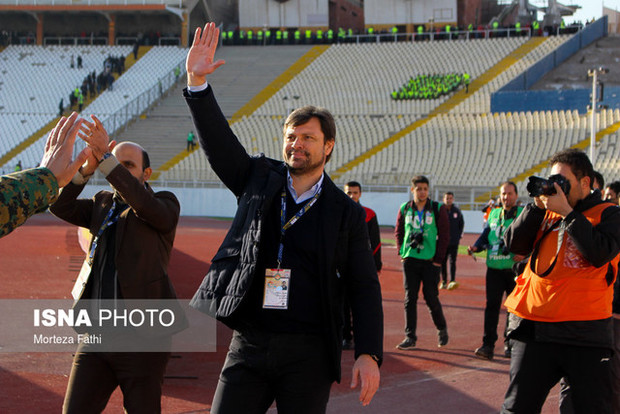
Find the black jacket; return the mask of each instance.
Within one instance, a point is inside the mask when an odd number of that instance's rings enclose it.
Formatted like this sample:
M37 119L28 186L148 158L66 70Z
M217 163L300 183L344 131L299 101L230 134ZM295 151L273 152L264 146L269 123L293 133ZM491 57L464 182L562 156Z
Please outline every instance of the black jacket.
M449 209L446 205L446 209L450 226L450 237L449 246L458 246L463 233L464 227L464 221L463 214L457 206L453 204Z
M211 166L221 180L237 196L238 208L229 231L214 258L207 274L192 301L192 306L210 314L234 329L240 327L239 310L246 299L255 274L265 216L272 202L277 201L286 183L287 169L283 162L267 158L263 155L250 157L230 128L217 103L210 86L205 91L191 94L184 92L203 149ZM322 242L322 253L317 259L322 270L320 277L321 302L325 324L323 330L333 368L333 378L339 382L342 339L342 296L346 289L354 317L355 355L368 354L382 358L383 324L381 292L369 243L364 210L336 187L329 177L325 176L321 196L324 202L317 204L323 221L316 235Z
M600 192L594 191L575 206L573 211L565 217L567 236L571 237L583 257L596 267L608 266L609 262L620 253L620 208L611 205L603 211L600 223L594 227L582 213L596 205L602 203ZM553 323L525 320L511 314L508 330L508 334L514 337L530 338L542 342L552 342L583 346L594 346L611 347L613 343L613 326L611 318L601 320L557 322ZM537 233L544 219L545 211L529 203L507 230L504 236L505 244L512 253L527 256L532 252ZM610 269L607 276L608 283L613 284L615 273Z

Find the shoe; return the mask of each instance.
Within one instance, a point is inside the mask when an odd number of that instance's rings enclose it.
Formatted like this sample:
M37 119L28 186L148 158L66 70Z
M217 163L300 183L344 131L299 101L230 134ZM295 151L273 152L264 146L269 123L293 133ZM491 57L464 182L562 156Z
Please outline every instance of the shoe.
M447 345L448 343L449 338L448 335L447 328L445 328L438 331L438 347L442 347Z
M441 283L440 281L439 288L440 289L446 289L447 286L445 282L443 280Z
M487 345L483 345L475 350L475 355L480 358L483 359L492 360L494 355L494 351L492 346Z
M397 349L404 350L410 350L415 348L416 346L416 341L412 339L407 337L401 343L396 346Z
M504 347L504 356L507 358L511 358L511 346L509 344L505 344Z
M352 340L350 340L344 339L342 343L342 349L345 350L349 350L354 349L354 345Z
M452 281L448 284L447 289L449 290L453 290L459 287L459 283L455 281Z

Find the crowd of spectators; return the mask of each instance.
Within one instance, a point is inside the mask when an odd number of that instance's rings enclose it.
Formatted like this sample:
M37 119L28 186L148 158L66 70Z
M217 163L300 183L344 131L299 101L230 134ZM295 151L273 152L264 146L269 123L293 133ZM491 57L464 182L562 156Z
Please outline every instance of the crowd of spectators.
M80 86L78 86L69 93L69 106L72 111L77 106L78 113L82 111L84 100L88 97L92 98L108 88L112 90L115 78L113 74L117 73L119 77L125 71L125 56L116 56L109 55L103 62L103 69L98 75L95 70L89 72L83 80ZM64 99L61 99L59 106L59 116L62 116L64 109ZM72 58L71 68L74 67ZM82 60L78 55L78 61Z
M393 91L391 94L392 99L397 100L426 99L436 99L453 91L462 85L467 89L470 82L470 75L466 73L451 73L446 75L432 74L427 74L419 75L414 78L412 77L402 86L398 89Z

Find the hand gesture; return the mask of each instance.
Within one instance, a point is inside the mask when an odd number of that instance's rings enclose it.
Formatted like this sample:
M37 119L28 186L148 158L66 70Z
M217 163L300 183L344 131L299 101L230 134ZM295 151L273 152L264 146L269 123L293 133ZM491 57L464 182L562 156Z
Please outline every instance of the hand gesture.
M83 176L87 176L92 175L97 168L100 161L105 153L111 152L116 144L115 140L110 142L108 134L100 120L95 115L90 115L93 122L85 121L84 119L79 131L79 137L87 143L89 148L92 150L92 154L82 166L80 171Z
M370 403L379 386L380 380L380 374L378 364L370 355L362 354L357 359L354 364L353 369L351 385L352 389L357 387L360 378L361 380L361 387L359 400L365 406Z
M214 62L214 56L219 40L219 29L215 27L215 23L211 22L206 24L203 31L199 26L196 30L193 43L188 53L186 61L186 66L188 78L188 85L193 86L203 85L206 81L206 75L213 73L217 68L226 62L223 60L218 60Z
M562 189L557 183L553 182L556 192L557 193L547 196L542 194L539 198L544 207L545 208L558 214L565 218L573 209L570 205L567 198Z
M69 117L62 117L48 136L45 147L45 151L40 166L48 168L53 173L57 180L59 187L63 187L69 183L79 168L91 154L91 149L87 148L81 151L76 158L72 161L73 150L73 146L80 126L83 120L77 118L77 113L73 112Z

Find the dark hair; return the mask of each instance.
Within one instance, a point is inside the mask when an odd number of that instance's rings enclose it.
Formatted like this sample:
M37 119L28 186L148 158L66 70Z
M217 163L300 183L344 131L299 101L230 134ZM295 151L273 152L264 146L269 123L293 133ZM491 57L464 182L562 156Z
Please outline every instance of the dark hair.
M512 181L503 181L505 182L501 183L500 188L506 185L510 185L513 186L516 195L517 194L518 196L518 189L516 184Z
M416 184L421 183L425 183L428 185L430 185L429 181L427 177L422 175L417 175L419 176L414 176L411 181L413 187L414 185L414 188Z
M446 193L445 191L444 196L449 195L453 196L454 198L454 193L450 191L447 192Z
M142 169L144 171L150 167L150 159L147 153L143 148L142 151L142 159L143 157L142 164L143 162Z
M593 186L595 181L599 183L600 190L605 188L605 181L603 176L600 172L596 171L593 172L594 176L594 179L591 184L591 188L595 188Z
M609 186L605 187L608 188L615 192L617 196L620 196L620 181L614 181L607 185Z
M590 187L592 188L594 177L594 169L587 155L583 151L576 149L566 149L557 153L551 158L550 163L551 166L559 163L564 164L569 166L572 172L578 180L582 179L584 177L590 177Z
M324 135L324 142L331 141L335 141L336 131L335 121L331 113L327 109L309 105L296 109L292 112L289 115L285 121L283 129L284 133L289 126L298 126L306 123L313 118L317 118L320 124L321 130ZM334 150L326 157L326 162L328 162Z
M360 183L356 181L350 181L345 184L346 187L357 187L360 189L360 193L362 191L362 187Z

